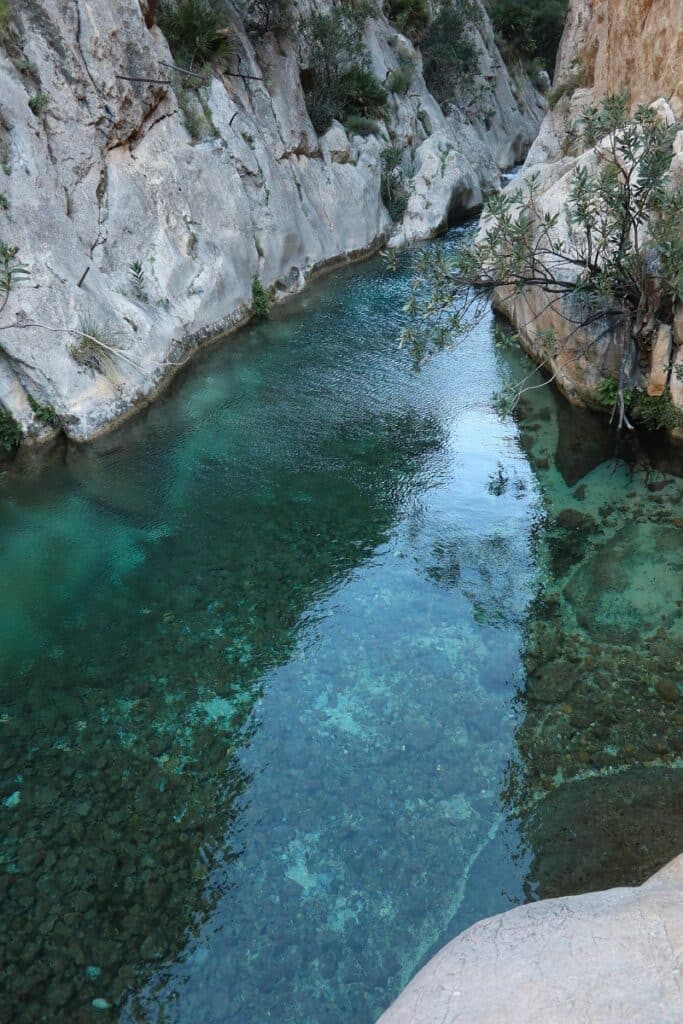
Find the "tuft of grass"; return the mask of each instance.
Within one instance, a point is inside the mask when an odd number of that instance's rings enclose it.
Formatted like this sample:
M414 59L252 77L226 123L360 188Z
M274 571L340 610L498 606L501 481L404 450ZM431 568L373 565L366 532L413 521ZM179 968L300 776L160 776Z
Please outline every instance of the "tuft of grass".
M89 317L85 317L81 322L79 333L79 339L70 349L71 356L77 364L94 372L104 374L111 362L109 353L101 345L113 346L113 341L106 326Z
M191 68L197 64L201 65L218 58L228 61L234 54L236 49L234 28L226 23L225 15L219 11L212 0L161 0L158 16L158 23L166 38L177 62Z
M266 319L269 315L271 300L270 294L264 288L258 277L254 277L252 284L252 298L251 313L254 318L259 319Z
M414 67L412 61L402 60L397 68L393 69L388 75L386 81L386 85L389 91L403 96L408 90L413 79Z
M43 91L39 91L31 97L28 102L29 107L33 114L37 117L42 115L46 109L49 103L49 97L47 93Z
M347 131L352 135L359 135L363 137L367 137L374 134L379 134L380 129L377 121L371 118L356 114L350 114L344 120L343 124Z
M50 404L41 404L30 394L28 394L28 401L36 420L54 429L59 429L62 425L62 420Z
M22 441L23 435L22 429L8 410L0 405L0 449L8 453L17 449Z

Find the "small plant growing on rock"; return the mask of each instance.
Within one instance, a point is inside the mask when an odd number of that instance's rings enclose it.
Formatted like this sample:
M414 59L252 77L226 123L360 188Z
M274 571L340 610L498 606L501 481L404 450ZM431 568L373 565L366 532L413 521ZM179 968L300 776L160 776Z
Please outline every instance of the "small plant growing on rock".
M216 58L227 60L234 54L235 48L234 30L227 24L226 17L211 0L162 0L158 14L158 23L165 35L176 60L191 70L196 64L201 65Z
M132 293L134 298L141 302L148 303L149 297L146 286L145 274L142 264L136 260L129 265L128 272L128 276L131 286Z
M356 114L351 114L344 118L344 126L350 135L358 135L365 138L380 133L380 127L377 120Z
M5 309L12 289L29 278L29 269L17 259L18 247L9 245L0 239L0 314Z
M9 206L9 203L6 194L0 191L0 210L7 211Z
M390 145L382 152L382 166L381 191L382 199L393 221L397 222L403 219L409 199L405 172L403 166L403 153L397 145Z
M14 451L21 443L23 436L22 429L8 410L4 406L0 406L0 450L8 453Z
M71 355L75 362L81 366L95 372L104 374L110 362L110 355L109 350L113 348L109 330L104 326L93 319L87 317L82 320L77 342L70 348Z
M431 18L430 10L427 0L388 0L386 11L387 18L406 36L413 42L418 44L422 41L429 26Z
M43 91L39 91L30 98L28 102L29 108L36 117L40 117L45 111L49 103L49 97L47 93Z
M403 96L408 90L412 82L414 74L414 63L409 57L401 57L399 61L399 66L387 74L386 85L389 91Z
M266 319L269 315L271 300L269 293L264 288L258 277L254 277L252 284L252 296L251 315L257 319Z
M28 402L36 420L54 429L59 429L62 425L61 419L54 409L48 404L41 404L30 394L28 394Z

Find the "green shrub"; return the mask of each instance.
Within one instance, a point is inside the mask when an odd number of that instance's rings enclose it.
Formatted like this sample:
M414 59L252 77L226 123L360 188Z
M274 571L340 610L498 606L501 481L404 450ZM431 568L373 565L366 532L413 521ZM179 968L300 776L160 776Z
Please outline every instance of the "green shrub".
M358 115L366 117L382 117L386 112L386 106L388 98L387 90L375 75L367 68L360 66L356 66L342 75L340 81L340 86L343 112L349 115Z
M476 76L479 70L479 55L473 36L473 30L480 17L480 11L474 0L447 0L439 8L422 44L424 78L429 89L442 106L456 103L474 88Z
M0 209L5 211L9 208L9 203L6 194L0 191Z
M23 436L22 429L8 410L0 405L0 449L6 452L10 452L19 447Z
M43 91L39 91L30 98L28 102L29 107L33 114L38 118L46 109L49 102L49 95Z
M431 16L427 0L387 0L386 13L388 19L405 35L415 43L420 43L429 27Z
M412 82L414 73L414 66L412 60L402 59L398 67L394 69L388 74L386 82L387 89L391 92L396 94L403 95L407 92Z
M380 129L376 120L360 115L352 114L345 118L343 124L347 131L352 135L358 135L364 137L379 133Z
M35 417L38 421L54 429L61 427L62 422L59 416L49 404L40 404L32 395L28 394L28 401Z
M403 153L397 145L390 145L382 153L381 197L394 223L402 220L407 207L409 196L405 172L403 166Z
M103 346L113 347L109 329L93 319L86 317L81 323L78 342L71 347L71 356L79 365L92 371L104 374L111 361L110 354Z
M10 5L9 0L0 0L0 43L5 43L9 40L10 34Z
M226 22L226 16L218 11L211 0L162 0L159 8L158 23L166 38L176 60L191 69L196 63L200 65L219 57L227 60L233 55L235 48L235 39L233 29Z
M672 403L670 391L661 396L653 397L644 392L638 391L631 403L630 410L633 420L651 430L683 428L683 413Z
M263 286L258 277L254 277L252 284L252 296L251 315L257 319L264 319L268 318L271 304L271 298L268 292Z
M386 89L368 67L368 55L362 41L362 29L369 12L368 5L362 4L354 8L344 4L333 8L329 14L315 13L300 22L299 31L307 47L309 62L308 67L302 70L301 77L309 115L316 132L321 133L328 129L334 119L344 121L348 116L376 117L384 115L387 99Z
M540 60L544 68L552 77L557 51L564 26L569 0L490 0L488 5L497 40L503 53L508 59L518 57L527 61Z

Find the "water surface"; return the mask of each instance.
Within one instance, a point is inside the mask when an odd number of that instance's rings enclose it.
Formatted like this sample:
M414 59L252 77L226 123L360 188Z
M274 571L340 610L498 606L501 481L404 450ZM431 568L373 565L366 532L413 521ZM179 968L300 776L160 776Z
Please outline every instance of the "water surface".
M392 275L377 261L336 273L275 312L272 322L246 330L208 351L138 420L86 450L60 449L38 467L15 462L0 479L0 736L0 892L3 898L1 1018L18 1023L107 1020L177 1024L371 1024L431 951L472 921L527 899L643 879L681 846L681 527L680 458L660 440L640 440L618 453L602 422L570 411L548 388L531 393L512 419L496 415L494 396L506 378L527 368L522 356L496 348L490 322L415 375L409 355L395 345L411 274L408 255ZM458 245L462 227L438 244Z

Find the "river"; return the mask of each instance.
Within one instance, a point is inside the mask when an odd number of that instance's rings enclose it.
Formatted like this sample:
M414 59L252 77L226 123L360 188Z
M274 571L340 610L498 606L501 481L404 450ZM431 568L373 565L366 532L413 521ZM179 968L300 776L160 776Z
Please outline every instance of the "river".
M641 880L681 849L683 826L681 665L683 657L681 457L660 438L641 437L621 449L600 418L571 409L548 387L529 392L512 418L498 415L494 398L504 381L529 370L524 355L495 343L492 318L417 373L396 340L410 283L411 255L405 254L392 274L379 259L332 273L258 323L206 350L150 409L85 450L63 446L39 461L11 463L0 478L0 737L0 891L3 906L1 1018L16 1024L119 1020L125 1024L371 1024L433 950L473 921L528 899ZM466 225L435 245L458 246Z

